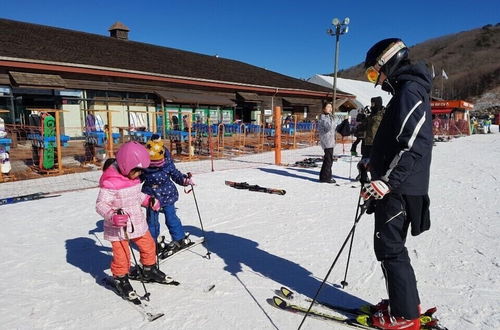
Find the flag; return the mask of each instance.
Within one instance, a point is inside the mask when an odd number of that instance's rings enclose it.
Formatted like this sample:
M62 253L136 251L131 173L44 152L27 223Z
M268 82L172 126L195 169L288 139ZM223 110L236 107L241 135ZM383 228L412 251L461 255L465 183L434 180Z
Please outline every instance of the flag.
M436 78L436 72L434 72L434 63L432 66L432 79Z
M442 77L447 80L448 80L448 77L445 71L444 70L443 68L442 70Z

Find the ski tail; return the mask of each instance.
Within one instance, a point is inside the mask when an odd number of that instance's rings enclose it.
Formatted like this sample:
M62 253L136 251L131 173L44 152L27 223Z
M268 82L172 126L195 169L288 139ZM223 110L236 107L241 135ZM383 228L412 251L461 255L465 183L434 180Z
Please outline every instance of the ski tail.
M137 294L135 294L137 297L133 299L129 299L132 297L123 297L118 291L111 277L104 277L102 281L103 286L111 290L116 294L126 301L138 311L147 321L152 322L160 318L166 314L154 311L152 307L147 303L142 302Z
M0 199L0 205L12 204L26 201L30 201L45 198L49 198L62 196L59 194L55 194L40 192L36 193L34 193L25 195L10 197Z

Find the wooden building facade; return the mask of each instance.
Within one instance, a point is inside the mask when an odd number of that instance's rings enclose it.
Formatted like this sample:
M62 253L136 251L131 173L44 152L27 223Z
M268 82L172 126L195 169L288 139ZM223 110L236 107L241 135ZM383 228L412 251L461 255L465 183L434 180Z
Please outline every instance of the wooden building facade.
M1 115L7 123L28 124L29 108L48 108L66 110L61 116L64 134L74 137L80 136L85 123L86 111L113 110L113 126L131 127L138 121L146 122L147 128L157 121L157 113L168 113L167 119L172 121L174 116L192 115L194 121L230 122L234 121L259 124L269 121L273 106L281 106L284 114L294 114L300 120L315 120L321 112L322 103L331 100L332 92L327 88L234 60L148 44L128 40L128 27L116 22L109 30L110 36L99 35L15 21L0 19L0 109L11 110ZM342 111L355 107L353 94L337 93L337 97L344 101Z

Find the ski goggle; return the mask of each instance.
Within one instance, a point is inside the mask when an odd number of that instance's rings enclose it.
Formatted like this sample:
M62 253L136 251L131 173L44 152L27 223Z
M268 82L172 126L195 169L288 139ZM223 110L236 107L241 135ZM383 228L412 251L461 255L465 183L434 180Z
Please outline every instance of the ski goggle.
M372 83L376 83L378 81L379 73L375 66L371 66L367 68L365 72L365 75L368 81Z
M398 41L398 42L391 44L380 56L377 60L375 64L366 69L365 74L368 81L376 84L379 78L380 68L384 66L388 61L402 49L406 48L406 45L402 41Z

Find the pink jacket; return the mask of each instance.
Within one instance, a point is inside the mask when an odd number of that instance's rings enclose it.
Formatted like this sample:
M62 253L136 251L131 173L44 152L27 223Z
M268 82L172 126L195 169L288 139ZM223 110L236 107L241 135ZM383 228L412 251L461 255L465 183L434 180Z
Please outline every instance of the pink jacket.
M144 235L148 229L145 213L141 205L148 196L141 192L141 184L139 179L131 180L120 174L113 164L103 172L99 183L100 189L96 203L96 210L104 219L104 239L111 241L117 241L126 240L125 231L126 228L129 239L140 237ZM126 227L117 227L113 225L112 218L116 210L121 209L131 217Z

